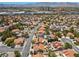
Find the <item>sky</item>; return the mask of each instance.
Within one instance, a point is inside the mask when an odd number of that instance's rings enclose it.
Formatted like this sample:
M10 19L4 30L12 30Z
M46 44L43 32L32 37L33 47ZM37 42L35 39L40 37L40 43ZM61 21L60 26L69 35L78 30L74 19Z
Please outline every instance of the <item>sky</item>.
M38 2L0 2L0 4L31 4L36 3Z
M31 4L39 2L78 2L79 4L79 0L0 0L0 4Z
M44 2L50 2L54 0L0 0L0 2L9 2L7 1L12 2L41 2L39 1Z
M0 0L0 2L79 2L79 0Z

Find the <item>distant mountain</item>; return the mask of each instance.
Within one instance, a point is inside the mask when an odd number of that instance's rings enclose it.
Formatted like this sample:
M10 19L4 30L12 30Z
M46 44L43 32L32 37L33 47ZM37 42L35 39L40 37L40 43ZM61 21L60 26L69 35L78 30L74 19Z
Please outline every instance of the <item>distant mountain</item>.
M0 7L79 7L79 2L0 2Z

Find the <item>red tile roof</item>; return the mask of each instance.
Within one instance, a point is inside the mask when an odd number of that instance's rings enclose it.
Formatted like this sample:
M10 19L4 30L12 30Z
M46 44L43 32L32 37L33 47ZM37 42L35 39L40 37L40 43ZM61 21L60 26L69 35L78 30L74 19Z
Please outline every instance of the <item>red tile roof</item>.
M37 55L32 55L32 57L44 57L44 55L40 54L35 54Z
M6 30L2 27L0 27L0 32L4 32Z
M50 34L51 39L52 38L55 38L57 36L54 34Z
M38 44L34 44L33 49L36 50L40 50L38 49L44 50L44 45L40 43Z
M69 50L64 50L63 53L68 57L74 57L75 51L71 49L67 49Z
M61 48L62 47L62 43L60 42L56 42L58 41L54 42L53 41L53 46L56 48Z
M13 29L12 32L19 32L21 30L17 29Z
M19 45L23 43L24 43L24 39L22 38L18 38L14 40L15 45Z

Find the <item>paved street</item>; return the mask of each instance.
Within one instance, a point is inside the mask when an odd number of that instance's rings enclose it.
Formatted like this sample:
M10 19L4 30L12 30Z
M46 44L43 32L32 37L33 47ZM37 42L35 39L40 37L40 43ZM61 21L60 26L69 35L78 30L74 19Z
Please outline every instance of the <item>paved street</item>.
M0 46L0 51L3 52L15 52L13 51L17 50L21 51L22 50L22 46L21 48L12 48L5 46Z
M73 41L71 39L67 39L63 38L64 39L60 39L65 43L67 42L71 44L73 49L77 52L79 52L79 48L75 46L77 45L73 44Z
M29 53L30 48L32 39L34 34L40 26L40 22L38 25L38 26L33 29L31 34L30 35L29 39L27 40L27 44L25 41L22 52L22 57L27 57Z

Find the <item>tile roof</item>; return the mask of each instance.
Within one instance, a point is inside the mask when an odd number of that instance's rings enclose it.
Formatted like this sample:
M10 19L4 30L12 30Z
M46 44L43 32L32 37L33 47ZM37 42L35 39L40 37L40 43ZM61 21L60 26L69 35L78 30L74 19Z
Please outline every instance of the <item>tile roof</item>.
M4 32L5 31L4 27L0 27L0 32Z
M74 34L70 32L69 33L68 31L67 36L74 36Z
M40 43L38 44L34 44L33 47L34 50L40 50L38 49L44 50L44 45Z
M16 45L20 45L20 44L24 43L24 39L22 38L18 38L14 40L14 42Z
M45 30L45 28L44 27L40 27L39 30Z
M51 38L55 38L57 36L55 34L51 34L49 35Z
M32 57L44 57L44 55L42 54L37 53L36 55L32 55Z
M44 38L40 37L39 40L40 43L44 42Z
M42 43L45 41L44 38L40 37L39 38L35 38L32 40L36 43L39 43L37 42Z
M45 31L43 30L39 30L38 33L45 33Z
M12 32L19 32L21 30L17 29L13 29Z
M63 53L68 57L74 57L74 55L75 51L71 49L66 49L68 50L64 50Z
M54 42L53 41L53 46L56 48L61 48L62 47L62 43L60 42L56 42L58 41Z
M39 45L39 49L44 50L44 45L40 43Z

